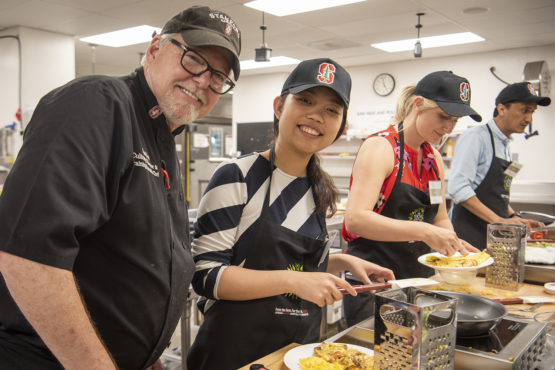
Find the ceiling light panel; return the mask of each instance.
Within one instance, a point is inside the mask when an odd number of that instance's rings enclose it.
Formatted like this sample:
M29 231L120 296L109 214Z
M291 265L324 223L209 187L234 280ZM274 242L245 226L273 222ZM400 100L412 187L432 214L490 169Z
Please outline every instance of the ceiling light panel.
M360 2L367 0L282 0L278 1L272 0L256 0L245 3L244 5L258 10L278 16L284 16L328 8Z
M79 40L90 44L114 47L120 47L148 42L153 38L153 32L160 33L162 29L146 25L142 25L134 27L106 33L80 38Z
M471 32L465 32L459 33L425 37L419 38L423 49L455 45L484 41L485 39ZM396 52L413 50L417 38L412 39L402 40L371 44L371 46L388 52Z
M279 56L275 57L271 57L269 61L261 61L263 62L252 60L244 60L240 61L241 70L257 69L273 67L286 65L290 65L299 64L300 60L283 56Z

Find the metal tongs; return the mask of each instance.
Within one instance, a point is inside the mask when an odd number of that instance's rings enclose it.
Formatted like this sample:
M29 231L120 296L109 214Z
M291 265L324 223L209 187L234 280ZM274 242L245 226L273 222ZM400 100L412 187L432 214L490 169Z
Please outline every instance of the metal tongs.
M361 285L354 285L352 286L355 290L358 293L362 292L371 291L383 290L389 288L391 288L391 283L373 283L375 284ZM343 294L348 294L347 290L343 288L339 288L339 291Z
M548 226L533 228L528 232L528 236L529 235L535 232L551 231L555 231L555 216L550 215L538 212L528 211L519 211L520 215L525 216L527 218L534 219L538 221L542 222Z
M518 213L523 216L527 216L527 218L529 218L537 220L542 222L545 224L550 224L550 223L555 221L555 216L542 213L538 212L528 211L519 211ZM550 222L545 222L545 220L547 220Z
M551 231L555 231L555 224L550 224L550 225L543 227L532 228L529 232L529 234L531 234L535 232Z

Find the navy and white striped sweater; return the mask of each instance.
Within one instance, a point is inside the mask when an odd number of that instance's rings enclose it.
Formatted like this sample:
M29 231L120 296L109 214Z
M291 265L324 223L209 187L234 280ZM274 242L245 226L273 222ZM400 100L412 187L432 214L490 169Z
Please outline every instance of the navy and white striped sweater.
M230 265L243 266L249 248L257 248L249 242L254 235L256 223L261 213L270 175L270 163L258 153L252 153L221 164L216 170L207 187L199 205L196 222L194 226L194 237L192 249L196 270L193 280L193 287L198 294L204 297L199 304L200 311L205 312L216 299L219 279L225 267ZM271 185L269 217L271 221L315 239L321 232L321 227L314 213L315 204L309 180L289 175L278 168L274 168Z

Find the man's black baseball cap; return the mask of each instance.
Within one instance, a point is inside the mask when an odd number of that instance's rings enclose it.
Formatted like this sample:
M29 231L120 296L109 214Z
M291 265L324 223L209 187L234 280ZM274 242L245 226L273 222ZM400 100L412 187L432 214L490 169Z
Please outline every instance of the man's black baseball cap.
M239 79L240 69L239 55L241 50L241 33L235 22L226 14L217 10L213 10L206 6L193 6L176 15L167 22L162 29L161 34L176 33L180 33L186 43L191 46L218 46L230 51L233 56L232 68L235 80Z
M509 85L502 89L496 98L495 103L496 107L499 104L506 104L514 102L536 103L541 106L547 106L551 103L551 99L548 97L544 97L538 96L533 87L532 83L524 81L526 82L514 83ZM495 107L494 115L497 115L495 111L497 110Z
M288 92L295 94L308 89L319 86L329 87L338 94L345 104L345 108L349 105L351 86L351 79L349 74L343 67L333 60L326 58L319 58L317 59L305 60L298 64L288 77L283 86L281 94Z
M418 82L414 94L432 100L446 113L456 117L469 116L476 121L481 122L482 118L475 110L470 107L471 94L470 85L467 79L456 75L449 71L437 71L427 75Z

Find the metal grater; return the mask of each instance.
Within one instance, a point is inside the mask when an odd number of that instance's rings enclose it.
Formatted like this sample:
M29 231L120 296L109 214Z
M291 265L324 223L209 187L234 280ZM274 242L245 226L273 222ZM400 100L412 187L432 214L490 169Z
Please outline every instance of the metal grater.
M381 369L453 369L456 337L456 299L433 292L421 290L413 287L406 288L376 293L374 367Z
M518 329L518 333L506 343L503 343L503 348L495 351L486 351L478 349L473 346L457 344L456 346L455 363L458 370L492 369L507 370L532 370L537 368L538 362L544 356L546 351L553 350L546 348L546 328L545 324L532 321L522 320L508 316L489 334L492 336L496 334L493 332L503 332L507 333L509 329Z
M521 225L494 223L488 225L487 238L487 253L493 258L495 262L486 268L486 286L515 291L519 289L519 285L524 279L525 265L526 225Z

